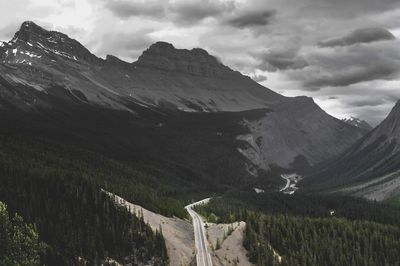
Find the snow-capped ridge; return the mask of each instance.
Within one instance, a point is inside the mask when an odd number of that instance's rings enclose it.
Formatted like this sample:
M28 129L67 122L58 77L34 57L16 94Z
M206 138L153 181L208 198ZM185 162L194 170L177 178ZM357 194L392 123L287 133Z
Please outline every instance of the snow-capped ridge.
M368 131L372 130L372 126L367 122L356 117L352 116L348 117L350 118L345 118L341 120L347 124L363 129L367 130Z
M78 59L93 63L99 63L103 61L94 55L80 43L74 39L63 33L55 31L49 31L43 28L31 21L24 21L20 28L15 34L13 38L9 43L12 48L23 47L26 49L42 49L46 53L51 53L71 60L78 61Z

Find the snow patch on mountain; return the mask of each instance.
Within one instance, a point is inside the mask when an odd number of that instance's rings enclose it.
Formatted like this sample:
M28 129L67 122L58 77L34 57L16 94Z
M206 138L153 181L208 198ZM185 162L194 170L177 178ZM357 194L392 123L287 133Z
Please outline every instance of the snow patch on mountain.
M371 125L367 122L364 120L362 120L353 116L350 116L352 117L342 119L342 121L348 124L359 128L364 129L369 131L373 129Z

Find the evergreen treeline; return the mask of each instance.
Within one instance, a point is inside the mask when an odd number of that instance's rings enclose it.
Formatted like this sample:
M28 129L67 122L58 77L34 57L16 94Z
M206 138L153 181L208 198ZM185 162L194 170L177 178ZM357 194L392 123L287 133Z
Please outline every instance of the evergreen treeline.
M336 195L296 194L288 196L281 193L265 193L257 194L253 192L235 191L213 199L206 205L196 206L197 211L209 220L226 223L234 222L239 220L246 221L246 229L243 244L247 250L250 261L258 265L372 265L400 265L400 228L399 224L400 216L400 210L381 203L373 202L362 199ZM279 254L283 260L279 263Z
M16 214L11 218L4 203L0 202L0 265L9 266L17 265L22 266L32 266L39 265L39 254L40 248L38 232L33 225L27 224L23 221L22 217Z
M155 265L166 265L168 261L164 240L160 231L154 234L149 226L145 224L142 218L134 216L125 208L116 206L113 200L100 190L99 183L107 181L102 179L113 169L102 173L103 168L111 165L98 165L98 171L88 163L90 158L79 163L79 159L71 161L50 151L43 151L32 146L9 142L2 142L0 152L0 200L7 204L11 213L19 213L27 222L35 224L44 247L40 255L40 264L51 265L80 265L86 261L89 265L98 265L107 258L112 258L120 261L131 262L135 265L140 262L149 262ZM121 186L124 184L115 182Z
M333 265L364 265L368 266L387 265L399 265L400 235L400 227L392 226L365 221L350 221L345 219L331 218L319 218L299 217L284 215L260 215L252 214L247 217L245 235L243 245L247 249L250 261L259 265L279 265L277 254L282 257L280 265Z
M253 192L239 191L235 191L224 194L222 197L213 198L208 205L198 207L199 212L206 217L212 213L216 214L220 222L232 222L245 219L247 211L259 212L267 214L286 214L299 216L318 217L341 217L353 220L363 220L372 221L383 224L398 225L400 220L400 209L388 205L383 203L368 201L368 200L335 194L307 194L297 193L289 196L278 192L274 193L263 193L257 194Z
M51 142L23 139L15 137L0 136L0 164L10 169L14 168L23 173L47 177L56 176L64 177L69 175L89 180L100 187L104 189L120 196L131 202L141 205L145 208L167 216L187 217L187 213L184 209L185 203L175 199L171 196L177 193L176 188L170 188L148 172L156 169L146 169L146 171L142 171L128 164L111 159L95 153L70 146L66 146Z

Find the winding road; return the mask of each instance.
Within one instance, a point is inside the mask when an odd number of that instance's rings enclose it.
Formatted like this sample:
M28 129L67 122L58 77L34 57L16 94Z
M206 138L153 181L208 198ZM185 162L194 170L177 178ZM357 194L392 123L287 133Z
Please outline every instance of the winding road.
M298 189L297 184L302 178L300 175L294 174L282 174L281 176L285 181L286 179L286 184L282 189L281 187L280 192L291 195L295 193Z
M193 210L193 207L197 205L205 204L211 199L209 198L196 202L186 206L185 208L188 212L192 219L194 230L195 241L196 251L196 258L197 266L213 266L210 253L208 251L208 245L206 236L204 224L200 215Z

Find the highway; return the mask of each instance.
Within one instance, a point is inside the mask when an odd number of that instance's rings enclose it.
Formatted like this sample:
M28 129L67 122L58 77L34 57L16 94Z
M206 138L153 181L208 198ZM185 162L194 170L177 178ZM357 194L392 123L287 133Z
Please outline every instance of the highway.
M300 175L294 174L282 174L281 176L285 181L286 179L286 184L282 189L281 187L280 192L284 192L282 193L287 194L291 195L295 193L298 189L297 184L302 178Z
M195 241L196 253L196 258L197 266L213 266L210 253L208 251L208 244L205 232L205 228L201 216L194 211L193 207L197 205L205 204L211 199L209 198L202 200L186 206L185 208L188 212L192 219L194 230Z

